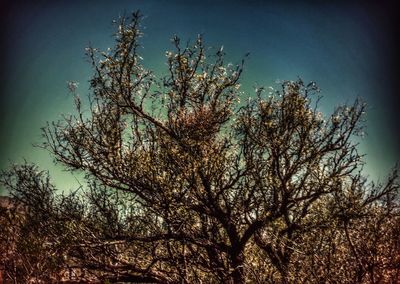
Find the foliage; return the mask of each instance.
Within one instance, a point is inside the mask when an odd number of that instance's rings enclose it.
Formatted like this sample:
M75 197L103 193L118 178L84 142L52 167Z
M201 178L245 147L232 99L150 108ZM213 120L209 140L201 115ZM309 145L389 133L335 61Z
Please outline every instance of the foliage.
M3 210L1 221L6 229L1 237L2 256L12 267L5 266L9 277L23 282L33 279L48 282L78 275L81 279L94 279L111 282L200 283L394 283L400 281L400 227L397 170L393 171L384 184L375 185L362 176L363 157L358 153L354 137L362 133L365 105L358 101L350 106L339 106L328 118L318 111L319 90L315 83L305 84L302 80L282 82L281 89L268 96L261 87L248 102L240 103L241 92L239 83L243 62L236 66L225 64L223 50L208 55L200 36L194 44L182 47L177 36L173 40L175 50L167 53L168 75L160 80L142 66L138 50L141 33L139 28L140 14L134 13L131 18L118 21L115 48L103 53L88 47L87 53L94 70L89 107L85 109L79 97L75 96L76 114L43 127L44 142L43 147L52 153L57 161L72 171L81 171L86 174L87 186L70 194L59 194L51 184L47 173L38 171L34 165L16 166L2 174L2 181L23 211ZM20 218L8 218L8 213Z

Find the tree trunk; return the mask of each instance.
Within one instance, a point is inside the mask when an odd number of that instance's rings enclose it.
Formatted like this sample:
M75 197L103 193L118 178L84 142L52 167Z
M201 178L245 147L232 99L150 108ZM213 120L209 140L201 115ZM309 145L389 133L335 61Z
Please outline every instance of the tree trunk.
M232 266L234 270L233 271L231 274L232 283L235 284L244 284L245 282L244 262L244 257L242 253L238 254L240 255L235 256L232 260Z

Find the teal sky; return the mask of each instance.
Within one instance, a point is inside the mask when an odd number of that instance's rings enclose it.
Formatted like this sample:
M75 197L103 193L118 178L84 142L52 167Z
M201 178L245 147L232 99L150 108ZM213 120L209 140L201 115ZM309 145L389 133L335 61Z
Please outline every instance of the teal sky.
M31 3L11 2L0 4L2 40L1 60L0 169L6 169L11 162L22 162L24 158L28 161L37 163L44 169L48 169L59 187L66 190L77 187L75 178L54 165L48 153L33 147L32 143L40 143L40 129L46 122L58 119L61 113L71 113L73 100L66 87L66 81L79 81L78 93L83 96L88 93L88 81L91 75L91 69L84 56L84 48L89 44L104 49L113 45L111 21L124 13L140 9L145 16L142 54L145 66L160 74L166 71L165 51L172 48L170 39L175 33L183 40L194 40L199 33L204 35L206 45L216 47L223 45L229 61L236 64L249 51L250 57L245 66L242 83L246 96L252 96L254 85L276 86L276 80L295 80L299 76L305 81L316 81L322 91L321 110L328 114L337 104L350 103L360 96L368 105L366 137L361 141L360 149L366 156L366 173L373 179L383 178L400 158L400 127L398 123L399 97L396 91L398 60L394 38L398 35L394 28L395 8L388 2L381 4L339 1L334 4L324 4L320 1L285 1L280 4L270 1L132 1L31 1Z

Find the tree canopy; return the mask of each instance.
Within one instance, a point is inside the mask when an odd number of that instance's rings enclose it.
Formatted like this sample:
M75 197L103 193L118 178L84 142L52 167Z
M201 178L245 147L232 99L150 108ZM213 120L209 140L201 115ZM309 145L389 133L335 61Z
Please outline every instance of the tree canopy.
M204 47L201 36L193 44L182 45L178 37L173 38L174 51L166 52L168 75L160 79L143 66L138 51L141 34L139 12L116 22L115 46L104 53L90 47L86 50L94 71L90 84L91 92L87 106L75 95L75 114L49 124L43 128L43 146L66 170L84 172L86 185L72 193L61 193L52 185L48 173L31 164L16 165L1 174L1 181L13 198L11 206L1 207L0 262L4 267L5 277L22 283L28 281L56 282L68 279L109 282L172 283L395 283L400 281L400 241L399 180L396 168L381 185L370 181L362 174L363 160L355 138L363 132L365 105L360 101L337 107L330 116L319 112L319 90L315 82L284 81L278 89L270 93L259 87L248 101L240 102L246 95L239 90L244 61L237 65L226 64L222 48L213 53Z

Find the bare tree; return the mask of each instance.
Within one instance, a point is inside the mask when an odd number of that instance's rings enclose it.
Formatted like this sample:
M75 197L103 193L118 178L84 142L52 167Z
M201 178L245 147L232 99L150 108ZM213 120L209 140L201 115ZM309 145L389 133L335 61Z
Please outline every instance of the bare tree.
M21 263L13 268L19 271L20 279L55 281L68 277L109 281L169 283L338 283L394 283L400 280L400 227L397 170L393 171L385 184L375 185L362 176L363 161L354 138L362 133L365 105L358 101L350 106L338 106L332 115L326 117L318 111L319 90L315 83L304 84L302 80L283 82L280 89L269 95L261 88L246 102L240 104L240 78L244 61L235 66L225 63L222 48L214 54L208 54L200 36L195 43L182 46L178 37L173 38L174 51L167 53L168 75L160 80L142 65L138 50L141 33L139 12L128 19L124 17L117 22L116 43L113 49L104 53L88 47L87 53L94 70L88 108L84 107L79 97L75 97L76 114L43 127L44 147L68 170L85 172L88 186L68 195L57 194L45 172L37 172L35 166L24 164L3 173L2 180L17 203L25 208L22 223L6 225L14 230L16 247L12 250ZM36 258L41 255L51 257L46 260ZM33 268L22 269L28 262ZM29 251L37 244L37 251Z

